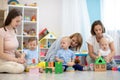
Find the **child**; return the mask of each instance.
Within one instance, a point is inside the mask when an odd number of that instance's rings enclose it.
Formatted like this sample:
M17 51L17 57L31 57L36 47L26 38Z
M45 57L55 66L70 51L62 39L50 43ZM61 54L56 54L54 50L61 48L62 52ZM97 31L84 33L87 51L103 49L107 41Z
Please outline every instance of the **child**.
M75 55L73 52L73 50L72 52L69 48L71 41L72 40L68 37L63 37L61 41L61 45L60 43L61 48L62 49L58 50L56 55L55 60L59 62L62 62L63 66L64 68L65 66L64 71L66 71L68 67L72 67L74 65L74 61ZM75 70L73 69L71 68L71 70Z
M64 69L64 71L74 71L74 69L77 70L82 71L84 67L79 64L75 64L74 62L75 58L75 55L73 51L69 49L69 47L71 43L71 39L70 38L66 36L67 37L64 37L62 38L60 46L61 46L61 49L57 51L57 53L55 57L55 60L59 62L62 62Z
M39 57L37 49L37 39L33 37L31 38L29 38L28 41L28 49L24 50L24 52L26 56L25 55L27 62L26 61L27 65L34 64L38 64L39 61L38 60ZM41 72L43 72L41 68L40 71Z
M114 65L116 65L114 60L112 59L107 59L107 55L108 57L110 53L111 52L109 46L108 40L105 38L101 38L99 43L100 47L99 51L98 52L98 56L102 56L105 60L107 63L107 69L109 70L113 69L111 68L116 66Z

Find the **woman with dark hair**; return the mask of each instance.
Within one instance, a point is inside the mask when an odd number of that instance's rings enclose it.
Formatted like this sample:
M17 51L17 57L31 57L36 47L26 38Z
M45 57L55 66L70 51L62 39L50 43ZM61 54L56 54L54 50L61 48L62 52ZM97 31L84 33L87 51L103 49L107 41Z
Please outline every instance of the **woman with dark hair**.
M96 20L95 23L94 21L91 27L91 32L92 36L87 40L88 48L88 50L89 56L87 56L87 60L88 64L93 63L94 63L97 58L99 57L98 52L100 48L99 43L101 38L105 38L108 39L110 51L109 55L107 55L105 59L107 63L108 62L109 64L109 61L110 63L113 58L115 54L115 51L114 42L112 38L113 37L108 36L110 35L105 34L105 29L101 21L100 20ZM115 64L114 62L113 64L110 65L112 66L108 65L107 64L107 69L111 69Z
M16 9L12 9L12 11L11 9L7 16L4 24L0 29L0 72L16 73L20 73L24 71L24 65L22 65L26 62L25 61L24 57L25 55L18 52L17 49L19 45L18 42L16 35L16 30L17 26L19 26L21 22L22 18L22 16L21 12Z

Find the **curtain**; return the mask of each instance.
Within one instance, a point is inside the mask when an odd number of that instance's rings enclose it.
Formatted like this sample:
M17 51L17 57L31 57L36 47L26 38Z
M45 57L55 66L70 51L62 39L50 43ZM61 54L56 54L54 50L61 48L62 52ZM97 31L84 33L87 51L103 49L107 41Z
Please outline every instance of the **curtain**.
M113 37L116 51L116 55L120 55L120 6L119 2L120 4L120 0L101 0L101 19L107 31L107 33Z
M83 40L84 41L82 47L81 51L82 50L86 50L86 44L85 42L88 37L89 35L90 37L90 20L88 14L87 5L86 0L63 0L62 11L62 35L70 35L76 32L78 32L82 34Z

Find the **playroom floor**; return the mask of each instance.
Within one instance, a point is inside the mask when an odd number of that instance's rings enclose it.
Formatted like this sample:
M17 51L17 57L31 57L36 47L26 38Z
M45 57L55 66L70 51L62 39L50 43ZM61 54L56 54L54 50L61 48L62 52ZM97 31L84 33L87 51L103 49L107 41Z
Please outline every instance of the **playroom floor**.
M53 74L49 73L35 74L26 73L18 74L14 74L0 73L0 80L120 80L120 71L109 71L101 72L87 71L78 71L74 72L65 72L61 74L59 74L51 73Z

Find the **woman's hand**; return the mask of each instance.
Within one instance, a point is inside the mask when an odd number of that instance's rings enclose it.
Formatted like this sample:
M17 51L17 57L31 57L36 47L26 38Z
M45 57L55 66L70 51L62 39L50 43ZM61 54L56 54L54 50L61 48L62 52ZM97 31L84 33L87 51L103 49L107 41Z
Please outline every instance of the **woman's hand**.
M18 63L24 64L26 61L24 58L17 58L16 61Z

